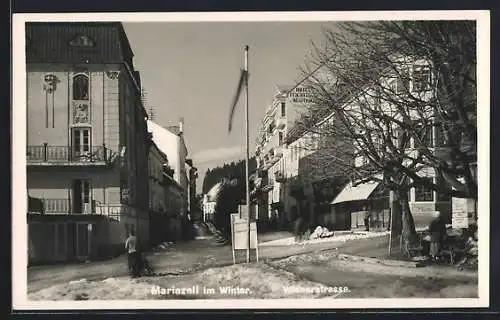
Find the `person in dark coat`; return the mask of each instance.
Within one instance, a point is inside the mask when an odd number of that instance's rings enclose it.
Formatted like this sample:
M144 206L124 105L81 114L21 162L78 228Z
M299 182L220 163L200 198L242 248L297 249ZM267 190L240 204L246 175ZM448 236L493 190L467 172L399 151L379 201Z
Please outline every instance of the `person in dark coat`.
M303 239L304 235L308 229L309 228L308 223L308 221L302 213L295 222L294 224L294 228L295 238L296 242L301 242Z
M138 259L139 261L137 238L136 238L134 230L130 230L129 236L126 240L125 244L125 248L127 252L128 260L128 267L131 274L134 278L139 276L139 271L140 273Z
M429 226L430 240L430 248L429 253L432 259L435 261L439 260L441 250L446 236L446 224L443 216L440 214L431 221Z

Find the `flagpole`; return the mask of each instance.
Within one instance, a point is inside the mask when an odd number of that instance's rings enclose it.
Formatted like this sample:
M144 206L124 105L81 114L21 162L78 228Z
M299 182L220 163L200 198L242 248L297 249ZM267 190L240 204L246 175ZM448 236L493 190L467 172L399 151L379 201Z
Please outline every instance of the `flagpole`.
M244 60L245 82L245 121L246 143L246 157L245 161L246 175L245 174L246 182L246 203L248 218L247 222L248 234L247 259L247 263L250 262L250 251L251 245L250 241L251 237L250 226L251 226L250 222L251 214L250 209L249 170L249 104L248 81L248 56L249 46L245 44L244 51Z

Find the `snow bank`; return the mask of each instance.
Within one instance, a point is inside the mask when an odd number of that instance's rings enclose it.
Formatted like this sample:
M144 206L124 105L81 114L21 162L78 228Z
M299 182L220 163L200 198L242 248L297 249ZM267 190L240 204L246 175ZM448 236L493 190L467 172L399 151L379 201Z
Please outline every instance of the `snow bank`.
M333 231L329 231L326 227L318 226L317 226L313 233L309 236L309 239L314 239L331 237L335 234L334 233Z
M126 277L110 278L100 281L81 281L58 285L29 294L28 299L33 300L125 300L164 299L237 299L308 298L337 297L336 293L328 292L324 285L299 278L292 273L274 268L264 263L256 264L241 264L218 268L213 268L192 274L181 275L177 276L151 277L132 279ZM179 289L197 287L198 291L193 291L186 295L173 291L166 294L153 293L153 288L175 288Z
M335 233L330 236L314 238L310 236L308 240L305 240L299 243L295 241L295 238L293 237L284 238L271 241L263 242L259 244L260 247L265 246L286 246L295 245L302 244L300 245L333 242L343 242L353 240L363 239L367 239L389 235L389 231L376 232L370 231L363 232L355 231L328 231L328 229L322 227L317 227L315 231L321 229L321 234L327 235L331 232ZM427 228L417 228L416 231L422 231ZM325 229L327 231L325 234Z

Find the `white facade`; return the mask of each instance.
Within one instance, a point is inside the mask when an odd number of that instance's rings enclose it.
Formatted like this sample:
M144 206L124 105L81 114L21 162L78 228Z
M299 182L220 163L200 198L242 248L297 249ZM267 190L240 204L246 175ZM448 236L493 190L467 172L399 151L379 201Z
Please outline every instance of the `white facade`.
M215 210L217 198L220 190L222 186L222 182L215 184L203 197L202 210L203 208L203 220L205 221L214 219L213 218L214 213L215 215Z
M187 212L188 187L189 181L187 176L185 163L187 156L187 149L183 138L182 125L179 126L180 129L178 133L172 131L163 127L152 121L149 119L147 123L149 132L152 133L153 140L158 147L167 157L171 168L174 169L174 180L181 188L182 205L180 214L183 215Z
M287 153L285 142L288 132L300 115L300 108L309 102L307 95L301 87L296 88L280 85L276 87L276 92L272 102L267 109L262 121L256 145L256 151L257 169L262 172L265 172L268 187L267 196L267 216L271 217L272 212L271 208L272 204L283 203L286 196L286 190L284 186L284 179L286 176L287 161L286 157Z

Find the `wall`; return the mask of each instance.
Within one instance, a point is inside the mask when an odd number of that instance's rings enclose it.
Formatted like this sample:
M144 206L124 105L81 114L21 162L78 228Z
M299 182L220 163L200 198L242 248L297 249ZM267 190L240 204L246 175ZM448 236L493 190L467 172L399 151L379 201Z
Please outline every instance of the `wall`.
M166 209L165 202L165 193L163 183L163 164L167 163L167 159L162 156L159 151L154 144L151 144L149 155L148 163L149 173L149 184L150 182L149 191L149 209L153 211L163 211Z
M28 194L33 197L47 199L68 199L72 185L72 181L78 179L91 179L92 199L105 204L120 204L119 179L117 169L113 170L97 168L78 168L62 170L59 168L51 167L49 168L44 168L44 171L36 171L30 170L27 178ZM48 173L52 179L47 179Z
M45 142L53 146L67 146L71 144L71 139L69 127L73 126L72 101L72 78L75 70L80 70L63 64L37 64L27 66L27 120L29 124L27 132L27 145L41 145ZM90 125L92 129L91 142L93 146L101 146L104 142L107 147L116 152L119 146L119 138L118 107L119 103L118 88L118 79L114 77L117 73L117 67L113 65L85 65L89 78ZM55 89L52 93L47 93L43 87L48 85L44 80L45 75L55 75L57 79Z
M54 146L66 146L69 144L68 133L68 122L70 118L69 109L69 87L68 72L59 71L55 72L27 71L27 124L27 145L38 145L42 146L45 141ZM54 75L59 79L55 91L51 94L46 94L44 87L44 76L49 73Z

